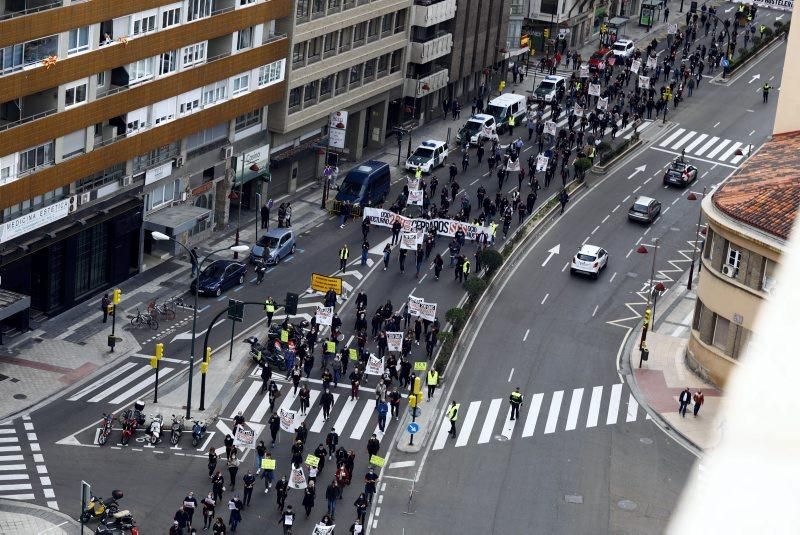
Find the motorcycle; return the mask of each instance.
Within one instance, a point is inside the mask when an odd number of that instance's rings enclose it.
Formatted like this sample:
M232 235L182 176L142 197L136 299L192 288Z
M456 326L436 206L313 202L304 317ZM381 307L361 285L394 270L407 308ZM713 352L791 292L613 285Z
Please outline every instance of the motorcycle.
M125 535L129 533L132 535L138 534L138 528L135 527L135 523L131 515L129 510L124 510L105 516L107 517L102 520L94 532L99 535Z
M153 445L157 444L161 439L160 438L163 422L163 417L159 414L155 414L152 418L150 425L148 426L147 433L149 437L150 443Z
M90 499L81 513L79 520L83 525L93 519L106 519L108 515L112 515L118 512L119 508L117 501L123 498L123 492L118 490L112 490L112 498L106 499L97 496L91 495Z
M125 424L125 420L134 419L136 420L138 426L144 426L146 418L144 411L145 406L144 402L138 400L134 402L134 407L126 410L121 413L119 417L120 424Z
M192 446L196 447L201 440L203 439L206 433L206 425L205 421L201 420L199 421L195 420L193 421L192 436Z
M265 274L267 270L267 264L263 261L257 261L255 268L255 271L257 276L256 283L257 285L261 284L264 278Z
M100 423L102 427L97 439L98 444L102 446L106 443L112 431L113 423L113 414L109 413L110 414L103 413L103 418Z
M179 418L172 414L172 419L170 441L173 446L177 445L182 435L184 425L184 421L183 417Z
M122 425L122 430L121 443L123 446L127 446L131 437L135 434L135 431L138 426L138 420L135 418L124 419Z
M275 341L268 345L264 345L260 344L257 337L251 336L243 341L250 344L250 354L254 362L263 367L267 363L281 371L285 371L286 367L285 361L280 348L280 341Z

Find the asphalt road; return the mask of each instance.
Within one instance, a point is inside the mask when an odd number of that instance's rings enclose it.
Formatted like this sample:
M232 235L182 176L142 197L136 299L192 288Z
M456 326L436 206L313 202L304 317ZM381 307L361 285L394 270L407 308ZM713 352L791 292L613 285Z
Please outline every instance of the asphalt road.
M500 416L505 415L508 391L518 384L527 395L544 392L539 424L532 438L521 439L518 427L510 440L496 440L501 422L490 429L490 441L476 445L483 421L478 419L465 447L448 446L430 453L419 489L415 516L399 515L406 508L407 481L387 479L376 531L401 532L401 527L447 533L480 521L515 532L529 522L547 519L553 531L587 532L581 527L607 526L609 531L664 514L673 505L690 465L688 455L644 420L641 410L635 421L563 431L573 388L583 388L584 405L596 386L602 387L604 405L617 378L614 360L622 331L605 323L623 315L623 298L640 288L648 273L650 256L628 254L640 236L645 242L654 236L662 237L661 259L688 245L698 204L680 200L682 192L662 189L659 172L673 156L663 150L645 149L568 209L556 226L535 246L504 289L483 328L453 395L462 401L462 424L470 402L479 401L484 412L494 398L501 398ZM133 511L145 533L163 532L188 489L201 496L210 488L205 473L205 450L222 444L219 434L197 452L189 448L187 436L177 450L161 444L152 450L99 448L93 445L94 426L103 411L119 411L137 398L151 399L150 373L140 372L148 361L132 356L114 366L126 370L102 383L102 375L31 414L62 511L77 511L80 480L90 480L96 492L105 497L113 487L126 491L125 505ZM230 297L261 302L268 294L280 299L288 290L304 292L311 272L333 273L337 266L336 250L346 241L357 259L361 231L357 222L342 229L331 219L297 239L301 252L269 273L262 286L247 285L221 299L202 298L199 325L205 328ZM708 131L711 119L720 120L714 131L759 145L773 121L759 109L761 98L744 79L727 88L701 89L669 118L682 128ZM356 289L362 287L369 295L369 312L388 298L397 306L411 294L439 304L440 312L456 304L464 292L447 271L437 283L429 270L424 280L413 279L413 261L409 258L405 274L398 273L396 252L389 271L382 272L379 254L370 255L373 267L349 267L345 280ZM340 389L332 420L310 437L313 446L342 416L341 443L357 452L356 479L366 472L365 441L375 426L371 390L363 389L362 400L347 408L345 389ZM561 271L570 254L586 238L610 251L612 263L598 281L576 279ZM632 194L652 194L670 208L654 226L651 236L623 219ZM243 377L223 399L219 411L224 424L241 403L248 419L259 412L260 398L247 396L254 379L248 377L249 364L240 362ZM274 496L262 492L254 498L256 513L245 512L241 533L254 533L275 522ZM493 193L496 181L474 166L458 180L472 197L481 182ZM553 392L564 390L557 432L541 435ZM324 488L331 476L329 466L322 475L312 520L298 522L299 529L309 528L325 512ZM722 165L700 163L702 178L697 186L716 184L732 170ZM353 505L360 483L346 490L339 517L347 528L354 517ZM251 327L255 334L264 334L262 311L251 307L237 332ZM167 340L166 357L181 360L188 354L189 340ZM176 386L185 389L185 362L165 362ZM782 52L774 52L758 64L765 74L779 73ZM231 333L225 322L212 331L210 346L222 347ZM372 229L370 243L378 253L388 230ZM758 111L735 114L720 105L731 100ZM290 463L287 444L276 448L279 471ZM341 313L346 334L352 330L352 305L347 303ZM629 498L639 505L632 513L623 513L613 503ZM320 296L303 297L301 312L311 313ZM542 266L547 250L560 243L561 253ZM519 488L532 488L525 496L526 517L520 514ZM564 503L563 493L583 497L583 505ZM445 528L442 524L442 511L460 511ZM300 511L301 494L295 490L287 501ZM391 423L381 451L386 452L397 423ZM414 474L411 468L394 472L402 477ZM624 407L629 398L623 387L620 404ZM444 250L448 240L440 239L436 250ZM241 477L252 458L248 456L240 471ZM446 170L439 172L440 184L446 182ZM645 163L646 170L626 179ZM406 460L393 451L390 460ZM540 199L556 190L540 191ZM316 422L316 408L308 417ZM423 457L408 457L420 464Z

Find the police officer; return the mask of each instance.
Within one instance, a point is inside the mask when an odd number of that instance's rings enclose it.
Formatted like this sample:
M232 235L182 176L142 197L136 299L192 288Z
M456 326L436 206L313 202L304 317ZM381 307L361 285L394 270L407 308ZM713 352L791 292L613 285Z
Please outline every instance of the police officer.
M470 272L471 264L469 259L465 257L465 259L462 266L462 271L463 281L466 283Z
M273 315L275 311L276 307L276 303L270 295L264 302L264 311L266 312L268 320L268 327L270 327L272 322Z
M431 400L436 388L438 384L438 378L439 380L438 372L432 368L428 371L427 378L428 396L428 400Z
M771 90L772 86L768 83L764 83L763 87L762 85L763 102L766 103L768 102L769 92Z
M422 170L421 166L418 166L415 171L415 178L419 180L420 179L422 178Z
M455 438L457 433L456 424L457 419L460 406L454 399L447 411L447 417L451 425L449 433L452 438Z
M339 253L340 267L340 271L345 271L347 261L349 257L349 249L346 243L340 250Z
M511 394L509 400L511 408L511 415L510 420L514 420L519 417L519 409L523 402L523 397L520 392L520 388L518 386Z
M513 132L515 125L515 119L514 115L510 115L508 119L508 123L509 133L510 136L513 136Z

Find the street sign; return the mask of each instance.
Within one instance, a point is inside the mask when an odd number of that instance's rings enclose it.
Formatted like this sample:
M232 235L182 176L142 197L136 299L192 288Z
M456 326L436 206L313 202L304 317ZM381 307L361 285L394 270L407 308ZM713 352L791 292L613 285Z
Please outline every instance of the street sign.
M419 430L419 424L413 422L408 424L407 428L407 432L411 434L416 434Z
M243 310L244 302L233 299L229 299L227 314L228 319L239 322L243 321Z
M311 289L318 292L325 293L330 289L333 289L336 294L341 295L343 292L343 288L342 279L337 277L331 277L316 273L312 273L311 278Z

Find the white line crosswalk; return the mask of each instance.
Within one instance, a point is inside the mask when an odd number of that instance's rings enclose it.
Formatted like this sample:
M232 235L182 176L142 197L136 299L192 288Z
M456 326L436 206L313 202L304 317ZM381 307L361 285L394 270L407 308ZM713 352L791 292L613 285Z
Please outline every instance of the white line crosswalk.
M656 149L665 151L684 152L687 157L693 157L702 158L729 165L737 165L746 155L749 145L745 143L682 128L678 128L658 143ZM743 154L735 154L740 150Z
M570 391L561 390L549 393L537 393L527 398L520 412L520 419L525 419L520 432L516 421L510 420L510 408L503 411L504 399L498 398L489 401L487 410L481 410L488 405L482 401L471 401L462 418L455 441L448 441L450 424L446 416L442 418L432 446L432 450L442 450L448 447L464 447L471 443L486 444L494 437L500 440L509 440L517 436L527 438L539 434L547 435L563 431L567 432L580 429L583 421L586 429L596 428L601 420L603 409L607 411L605 423L608 427L622 421L629 423L649 418L644 411L639 411L639 405L630 391L623 392L623 383L607 386L596 386L588 388L576 388ZM543 407L546 407L543 426L537 427ZM481 428L478 437L472 432L477 428Z
M138 361L129 361L110 373L100 376L67 398L68 401L82 401L90 403L105 403L113 405L117 405L129 402L155 384L155 371L147 364L143 364ZM159 371L159 383L177 368L168 366L160 366Z
M0 449L0 499L4 499L20 501L33 501L37 499L44 499L43 503L54 509L58 509L47 468L44 464L44 459L41 450L33 425L28 415L21 418L0 422L0 441L3 445Z

